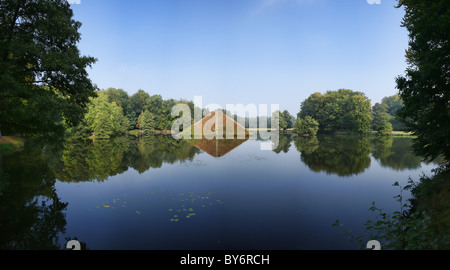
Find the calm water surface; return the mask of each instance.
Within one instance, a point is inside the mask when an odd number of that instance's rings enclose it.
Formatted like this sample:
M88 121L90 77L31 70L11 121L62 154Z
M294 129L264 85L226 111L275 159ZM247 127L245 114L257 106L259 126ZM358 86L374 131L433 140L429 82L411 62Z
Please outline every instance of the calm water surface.
M0 249L63 249L69 239L78 239L86 249L144 249L149 250L192 249L357 249L358 245L351 242L332 225L338 219L357 234L363 235L365 223L371 215L368 210L372 202L387 211L399 210L400 205L392 197L398 194L398 188L391 185L397 181L403 186L411 178L417 181L422 173L429 174L436 164L426 164L411 153L411 138L325 137L302 139L281 135L279 147L273 151L261 151L259 140L249 140L223 145L215 144L209 147L201 144L195 146L185 141L177 141L169 136L155 136L147 139L118 138L106 141L66 143L62 148L27 141L22 151L2 153L0 161Z

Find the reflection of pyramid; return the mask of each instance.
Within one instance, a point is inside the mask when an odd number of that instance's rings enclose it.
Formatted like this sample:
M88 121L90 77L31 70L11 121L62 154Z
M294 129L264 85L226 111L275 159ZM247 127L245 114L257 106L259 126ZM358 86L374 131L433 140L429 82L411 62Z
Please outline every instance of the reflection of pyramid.
M219 157L223 156L243 143L248 140L250 134L248 130L220 110L214 112L192 125L192 135L197 134L202 134L202 139L196 139L186 140L193 145L214 157ZM231 134L234 139L227 139ZM217 125L218 129L215 129Z
M188 140L190 143L196 147L214 157L221 157L225 155L242 144L243 143L248 140L248 138L244 139L218 139L220 140L214 139L211 140L205 138L201 139Z

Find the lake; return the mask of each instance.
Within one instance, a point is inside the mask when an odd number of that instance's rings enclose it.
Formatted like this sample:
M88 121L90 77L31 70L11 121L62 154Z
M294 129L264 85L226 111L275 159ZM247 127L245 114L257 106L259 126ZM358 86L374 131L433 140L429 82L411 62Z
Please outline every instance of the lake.
M400 205L393 197L399 194L399 188L391 185L397 181L404 187L410 177L417 181L422 173L429 174L438 164L424 163L411 152L412 138L390 137L380 138L337 136L323 136L306 139L281 134L278 148L272 151L260 151L260 141L255 139L207 144L178 141L169 136L160 135L147 138L124 137L107 140L68 142L62 145L46 144L27 139L23 150L2 152L0 156L0 249L64 249L68 240L75 239L81 242L83 248L93 249L196 250L200 249L223 250L250 249L255 250L358 249L358 244L351 241L331 225L338 219L357 235L364 235L364 224L372 214L368 210L373 201L381 208L389 212L400 210Z

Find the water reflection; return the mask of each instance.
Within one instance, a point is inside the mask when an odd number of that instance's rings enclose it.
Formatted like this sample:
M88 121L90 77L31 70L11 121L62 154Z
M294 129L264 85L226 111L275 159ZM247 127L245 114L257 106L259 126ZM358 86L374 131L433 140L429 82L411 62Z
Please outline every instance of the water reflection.
M190 160L201 151L184 141L177 141L168 136L155 136L148 138L142 138L135 141L127 137L92 142L72 141L55 149L55 145L38 143L31 140L27 141L22 151L9 153L4 152L0 153L0 228L0 249L24 249L43 250L66 249L59 243L66 242L71 238L60 241L58 235L64 234L67 226L64 212L68 206L68 202L62 202L56 193L55 186L56 181L69 182L104 181L110 177L124 172L131 168L143 173L148 169L161 167L163 163L173 163L177 161ZM87 245L81 242L83 250Z
M230 139L207 139L203 137L202 139L194 139L188 140L189 143L201 150L214 157L221 157L227 154L248 140L250 138L242 139L236 139L238 138Z
M422 161L421 157L414 155L412 148L412 140L408 138L381 137L373 139L373 150L372 154L374 158L378 160L383 167L388 167L397 170L414 169L419 167Z
M321 172L323 171L329 174L336 174L340 176L349 176L361 173L365 171L369 167L371 162L370 155L371 152L370 141L368 137L343 137L321 136L322 137L304 138L297 138L294 142L297 149L301 154L300 157L301 161L307 165L313 172Z
M374 137L324 136L308 138L298 137L294 139L294 144L297 150L301 153L300 157L301 161L309 167L313 172L324 172L341 176L349 176L359 174L365 171L371 164L371 156L380 163L381 166L397 170L416 169L420 167L423 159L413 153L412 146L412 139L399 137ZM280 148L289 142L282 143L280 139Z
M72 141L65 143L61 150L53 145L27 141L21 151L13 152L0 152L0 249L65 249L60 243L68 242L58 238L65 233L67 225L65 214L69 203L61 200L54 188L57 181L70 183L95 181L102 182L115 175L121 174L131 169L142 173L153 168L159 168L164 164L172 164L176 162L192 161L197 154L204 152L215 157L227 154L248 140L225 140L205 142L201 140L192 144L182 140L176 140L169 136L153 136L136 139L124 137L109 140L87 141ZM326 136L306 138L299 138L294 135L280 135L278 147L274 151L278 156L293 150L292 143L299 153L301 162L306 164L312 171L347 176L363 173L371 164L371 157L383 166L397 170L414 169L419 167L422 159L414 155L411 150L412 139L408 138L398 138L340 137ZM202 192L188 199L206 198ZM171 206L173 211L177 211L179 207ZM293 158L298 159L297 153Z
M192 160L195 155L201 153L198 149L181 140L176 140L169 136L157 136L143 137L135 140L131 140L127 137L116 138L109 140L98 140L94 142L75 142L66 144L59 160L52 165L57 179L64 182L104 181L109 177L122 173L132 168L141 173L145 172L151 168L160 168L164 162L171 164L178 161Z
M0 181L3 188L0 198L0 249L43 249L50 250L63 248L58 243L58 234L65 231L66 221L63 212L69 204L61 201L55 191L54 185L56 181L52 170L49 165L50 155L51 151L47 148L47 154L43 151L41 146L34 143L26 142L23 151L7 155L2 155L2 165L0 169Z

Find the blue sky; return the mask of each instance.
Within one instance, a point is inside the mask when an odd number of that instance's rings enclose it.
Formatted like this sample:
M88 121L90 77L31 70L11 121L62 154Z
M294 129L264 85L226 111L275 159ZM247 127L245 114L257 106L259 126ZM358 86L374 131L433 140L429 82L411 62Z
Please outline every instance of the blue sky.
M193 100L195 96L203 96L203 105L216 103L224 107L228 104L279 104L281 110L287 110L295 116L300 110L300 103L312 93L343 88L364 92L374 105L384 97L396 94L395 77L404 73L406 66L404 55L408 40L406 30L400 26L405 10L393 8L397 1L391 0L381 0L381 4L368 4L367 0L127 0L81 0L79 4L72 5L76 20L83 22L80 46L82 54L97 57L98 61L89 71L91 79L101 89L112 87L125 89L130 95L142 89L152 95L159 94L165 99L171 98Z

